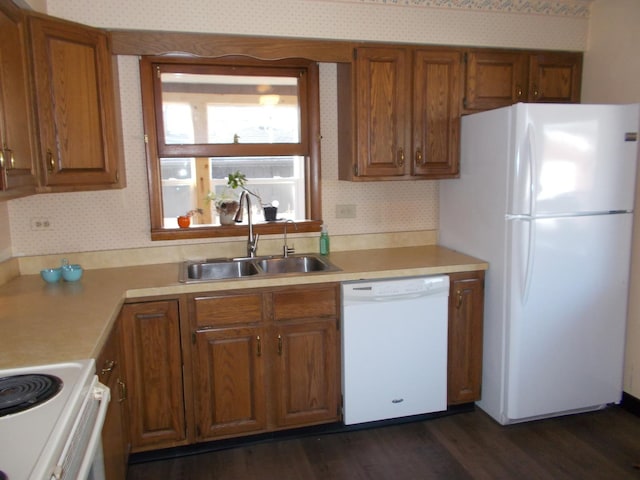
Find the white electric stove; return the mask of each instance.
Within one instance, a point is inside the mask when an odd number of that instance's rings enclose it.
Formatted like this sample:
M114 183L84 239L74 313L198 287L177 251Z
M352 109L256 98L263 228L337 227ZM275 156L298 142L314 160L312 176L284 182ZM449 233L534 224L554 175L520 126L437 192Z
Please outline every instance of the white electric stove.
M100 436L109 399L109 389L98 382L93 359L65 363L0 370L0 480L25 480L104 479Z

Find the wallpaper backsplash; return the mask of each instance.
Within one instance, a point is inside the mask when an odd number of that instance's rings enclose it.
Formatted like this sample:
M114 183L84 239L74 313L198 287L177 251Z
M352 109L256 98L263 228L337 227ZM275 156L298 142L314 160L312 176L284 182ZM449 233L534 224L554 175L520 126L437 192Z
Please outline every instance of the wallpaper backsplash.
M585 50L588 28L588 16L576 13L569 15L529 13L516 13L508 6L525 1L501 0L505 10L444 8L443 4L478 2L474 0L411 0L401 8L389 0L281 0L277 2L256 2L252 0L191 0L188 8L176 9L176 2L165 0L112 0L108 2L85 0L57 0L48 2L48 14L100 27L187 31L405 42L432 44L501 46L525 48ZM9 201L12 256L23 256L83 251L106 250L204 242L200 240L177 242L150 242L149 233L147 187L137 58L122 56L118 60L126 164L127 186L124 190L39 195ZM335 64L322 64L321 69L322 186L323 216L332 235L425 230L438 229L438 181L351 183L337 181L337 119L336 68ZM335 207L339 204L355 204L357 213L356 219L335 219ZM30 229L33 218L48 218L53 227L48 232L37 232ZM589 2L567 1L545 3L585 5ZM482 0L483 5L498 5L494 0ZM436 8L430 8L434 2L442 4Z

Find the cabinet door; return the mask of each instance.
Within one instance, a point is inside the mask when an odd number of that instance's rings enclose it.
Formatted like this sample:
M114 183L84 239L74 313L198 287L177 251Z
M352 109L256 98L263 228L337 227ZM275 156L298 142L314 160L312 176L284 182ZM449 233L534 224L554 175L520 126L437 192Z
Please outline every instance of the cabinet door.
M124 176L120 169L121 156L118 134L112 57L108 48L107 33L85 26L43 17L34 16L29 19L32 48L37 111L40 130L42 180L45 187L115 187Z
M274 407L274 416L276 427L289 427L331 422L339 420L338 403L338 386L339 382L338 365L337 319L318 321L300 321L276 326L270 338L275 344L275 359L273 363Z
M533 102L566 103L579 103L581 90L582 58L582 53L546 52L530 56L529 77L529 100Z
M452 178L459 174L459 152L461 105L461 83L462 54L456 51L440 51L418 50L414 54L413 83L414 87L413 100L413 132L412 175L424 175L430 178Z
M126 385L122 359L121 324L119 318L111 333L109 338L96 362L97 372L100 382L108 386L111 392L111 398L102 430L102 439L105 476L107 480L126 480L126 475L129 450L126 417L124 403L126 399Z
M339 316L339 284L321 284L310 286L296 286L274 291L272 295L272 311L274 323L269 338L274 354L272 377L274 418L277 428L306 425L335 421L339 420L338 401L340 379L339 370L339 349L337 327Z
M472 402L480 399L481 389L483 326L484 289L484 271L450 274L448 353L448 405Z
M408 50L399 48L385 48L367 47L357 49L355 63L356 149L357 176L403 176L407 171L407 162L410 155L410 104L411 80Z
M267 415L264 375L264 366L266 354L264 332L261 327L253 326L237 327L198 331L195 335L194 376L193 383L197 430L196 435L198 441L250 433L257 433L266 429Z
M129 389L128 398L130 433L133 452L184 444L186 440L185 413L183 387L178 300L168 300L123 305L121 315L123 324L126 373Z
M34 131L32 120L31 102L28 84L27 55L25 44L24 25L20 12L8 2L3 2L0 6L0 191L10 192L4 196L26 194L35 192L36 176L34 165L35 158Z
M466 62L465 92L463 104L465 110L486 110L510 105L527 99L527 62L528 56L520 52L472 51L465 54Z

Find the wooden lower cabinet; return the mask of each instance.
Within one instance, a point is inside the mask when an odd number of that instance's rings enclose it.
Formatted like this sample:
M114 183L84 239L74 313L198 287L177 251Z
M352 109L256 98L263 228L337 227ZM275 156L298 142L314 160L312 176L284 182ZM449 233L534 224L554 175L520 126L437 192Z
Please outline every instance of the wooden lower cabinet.
M339 284L323 284L314 286L298 286L274 291L270 296L271 303L272 331L271 339L275 347L271 371L273 403L273 421L275 428L282 428L323 423L340 420L340 416L338 399L340 394L340 386L338 322L340 317Z
M484 270L450 274L448 350L448 405L472 402L480 399L481 393L482 364L483 324L484 294Z
M121 311L126 372L129 388L128 404L129 418L129 433L133 452L183 445L187 443L180 326L179 304L178 300L164 300L125 304Z
M132 453L318 424L340 421L340 283L319 284L187 294L178 299L160 300L126 304L121 311L123 350L128 393L127 397L129 432ZM448 361L448 405L477 401L480 397L481 384L484 271L450 273Z
M189 302L193 344L194 409L196 418L196 442L335 421L339 420L339 383L338 354L339 284L322 284L311 286L229 292L192 296Z
M121 335L121 323L118 319L112 331L108 340L96 361L96 368L99 380L110 389L111 397L104 423L102 433L102 440L105 474L106 480L125 480L126 478L129 449L126 418L125 400L127 392L123 361Z
M338 403L338 380L337 338L336 319L312 321L296 321L274 328L272 337L277 343L276 353L272 366L272 381L274 400L274 422L276 427L289 427L322 423L339 420Z
M248 326L214 329L196 332L195 339L194 399L196 416L196 438L200 441L222 437L265 431L267 426L267 416L264 375L265 366L262 343L264 336L264 330L261 326Z

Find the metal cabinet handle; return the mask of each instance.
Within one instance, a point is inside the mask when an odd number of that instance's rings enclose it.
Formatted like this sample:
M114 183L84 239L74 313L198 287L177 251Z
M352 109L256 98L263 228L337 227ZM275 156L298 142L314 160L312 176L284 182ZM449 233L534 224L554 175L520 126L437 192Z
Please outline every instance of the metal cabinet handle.
M460 309L463 303L463 295L461 290L457 290L456 294L457 296L457 301L456 308L459 309Z
M13 152L13 150L7 148L5 149L8 157L8 163L7 168L15 168L15 160Z
M516 94L518 99L522 98L522 94L523 92L521 86L518 85L516 88Z
M533 89L533 95L535 99L539 98L539 91L537 87L538 86L534 86Z
M259 358L262 354L261 343L261 338L259 335L256 337L257 345L257 355Z
M127 398L127 391L126 384L119 378L118 377L117 381L120 391L120 397L117 402L122 402L126 400Z
M3 168L4 166L4 153L2 149L0 149L0 168Z
M51 149L47 149L46 156L46 160L48 171L52 173L55 169L55 159L53 153Z
M105 363L102 369L101 370L101 374L104 375L112 372L117 364L118 363L114 360L107 360L109 361L105 361Z
M147 319L161 318L165 317L165 313L151 313L149 314L135 314L135 318L138 319L142 320Z
M398 162L399 166L403 166L404 164L405 158L404 149L402 148L400 148L398 154Z
M420 148L419 147L416 151L415 156L415 160L417 165L422 165L423 163L423 156L422 152Z
M282 355L282 339L281 335L278 335L278 355Z

